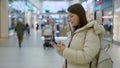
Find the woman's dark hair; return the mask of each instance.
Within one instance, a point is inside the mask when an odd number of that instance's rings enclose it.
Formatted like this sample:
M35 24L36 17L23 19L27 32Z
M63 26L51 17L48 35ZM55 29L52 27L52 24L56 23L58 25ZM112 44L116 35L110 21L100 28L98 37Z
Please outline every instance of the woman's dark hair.
M82 27L86 25L88 22L87 20L85 11L82 5L78 3L71 5L68 9L67 8L68 12L70 12L74 14L78 15L79 19L79 26L78 24L77 29Z

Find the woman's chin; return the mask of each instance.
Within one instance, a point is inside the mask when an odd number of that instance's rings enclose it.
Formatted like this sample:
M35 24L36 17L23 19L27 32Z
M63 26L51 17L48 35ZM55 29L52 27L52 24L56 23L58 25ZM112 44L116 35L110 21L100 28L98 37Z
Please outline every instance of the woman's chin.
M76 27L77 25L72 24L73 27Z

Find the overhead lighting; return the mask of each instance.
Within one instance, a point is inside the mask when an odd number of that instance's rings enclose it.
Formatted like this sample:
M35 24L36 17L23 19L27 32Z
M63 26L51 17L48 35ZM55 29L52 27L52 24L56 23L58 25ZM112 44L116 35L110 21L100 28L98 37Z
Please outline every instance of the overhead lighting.
M41 1L74 1L72 0L38 0Z
M100 0L96 0L98 1Z

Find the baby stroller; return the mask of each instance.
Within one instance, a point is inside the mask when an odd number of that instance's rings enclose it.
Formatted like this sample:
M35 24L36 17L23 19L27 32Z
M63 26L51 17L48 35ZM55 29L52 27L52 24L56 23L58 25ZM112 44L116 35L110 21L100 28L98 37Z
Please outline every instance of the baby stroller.
M47 29L46 27L43 34L44 38L44 44L43 45L44 49L47 47L53 47L50 42L51 41L53 36L52 31L52 29L47 27Z

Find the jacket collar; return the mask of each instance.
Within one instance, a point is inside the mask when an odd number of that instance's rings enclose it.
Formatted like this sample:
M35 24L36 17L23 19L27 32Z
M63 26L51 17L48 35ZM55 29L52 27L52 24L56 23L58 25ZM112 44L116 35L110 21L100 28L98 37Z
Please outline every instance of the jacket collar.
M85 30L89 30L89 28L93 28L96 34L100 35L104 35L105 33L104 27L96 22L97 21L93 20L92 21L88 23L88 24L81 28L76 30L74 33L75 33Z

